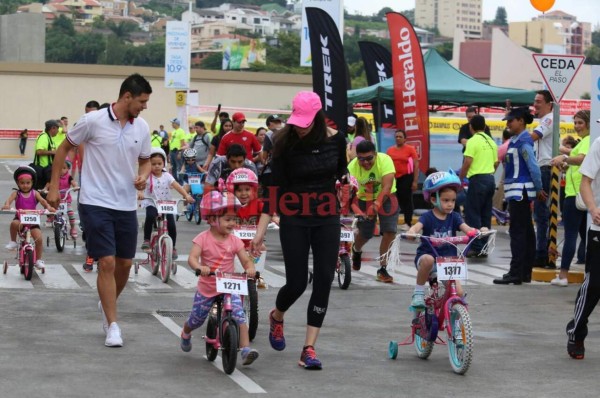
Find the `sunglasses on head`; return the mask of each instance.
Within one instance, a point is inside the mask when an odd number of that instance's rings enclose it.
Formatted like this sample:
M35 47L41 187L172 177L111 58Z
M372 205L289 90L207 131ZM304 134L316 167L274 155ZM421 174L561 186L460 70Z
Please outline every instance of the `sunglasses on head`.
M374 155L368 155L370 156L360 157L362 156L357 156L358 161L367 162L372 161L374 159Z

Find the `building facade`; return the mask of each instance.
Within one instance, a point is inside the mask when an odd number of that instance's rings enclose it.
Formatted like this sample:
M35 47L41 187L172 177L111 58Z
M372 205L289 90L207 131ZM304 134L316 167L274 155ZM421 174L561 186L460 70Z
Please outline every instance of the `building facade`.
M441 36L454 37L456 28L463 31L467 39L473 39L480 38L482 33L482 0L459 0L455 1L439 0L415 0L415 24L421 28L430 29L437 28Z

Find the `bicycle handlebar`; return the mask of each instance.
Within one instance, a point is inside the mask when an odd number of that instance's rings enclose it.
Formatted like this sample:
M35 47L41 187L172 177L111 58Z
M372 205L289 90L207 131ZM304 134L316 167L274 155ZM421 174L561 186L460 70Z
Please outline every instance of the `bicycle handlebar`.
M401 239L408 240L427 240L432 246L437 247L447 243L452 244L467 244L474 239L483 238L495 234L497 230L489 230L485 231L477 231L477 233L471 236L465 235L458 236L438 237L433 237L425 235L420 234L402 233L400 235Z
M32 210L11 208L11 209L0 210L0 214L18 214L27 213L31 214L50 215L54 215L57 213L53 212L49 212L48 210L44 209L39 209L41 210L36 209Z

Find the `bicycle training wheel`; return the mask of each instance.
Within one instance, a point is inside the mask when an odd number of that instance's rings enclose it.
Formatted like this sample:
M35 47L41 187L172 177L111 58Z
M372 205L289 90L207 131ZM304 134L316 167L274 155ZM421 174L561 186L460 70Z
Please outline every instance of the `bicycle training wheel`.
M340 256L338 260L340 264L338 271L338 284L340 288L345 290L349 287L351 280L351 262L350 258L348 254L343 254L345 255Z
M473 348L473 335L471 319L467 309L462 303L455 303L452 307L450 313L449 325L453 334L448 337L448 347L450 363L454 372L458 374L465 374L469 368L472 360Z
M237 355L239 343L238 334L238 329L235 320L230 318L224 320L222 323L222 334L223 338L221 342L222 356L222 361L224 372L227 374L231 374L235 369L237 359Z
M211 313L208 318L207 326L206 331L206 337L211 339L215 339L217 335L217 321L216 317ZM218 352L212 343L206 342L205 344L206 348L206 352L207 360L212 362L216 359Z
M29 281L32 278L34 266L34 254L32 250L26 250L24 254L24 268L23 266L25 280Z
M58 252L62 252L64 250L65 242L65 236L63 233L63 224L61 223L54 223L53 229L54 235L55 244Z
M437 335L438 325L437 317L434 315L429 315L422 311L414 321L418 322L420 326L415 332L414 341L414 345L418 357L422 359L426 359L431 355Z
M161 278L164 283L168 282L171 273L172 259L172 252L173 248L171 238L166 237L161 240L160 249L160 268Z
M253 279L247 279L248 287L248 296L243 297L243 306L246 317L248 328L249 336L249 340L253 341L256 335L258 324L258 294L256 286L256 281Z

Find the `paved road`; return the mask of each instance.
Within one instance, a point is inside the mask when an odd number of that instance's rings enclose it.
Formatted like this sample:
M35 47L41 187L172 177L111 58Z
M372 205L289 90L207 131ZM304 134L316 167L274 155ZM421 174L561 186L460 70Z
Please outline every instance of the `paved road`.
M71 397L112 395L131 397L189 396L195 394L227 397L255 392L290 397L311 395L357 397L459 395L468 397L573 396L590 396L600 366L600 320L597 313L591 319L585 361L573 361L566 356L564 327L572 312L577 286L558 288L539 283L517 286L494 286L491 279L507 271L510 251L504 228L498 234L496 252L487 260L470 261L467 291L476 339L474 362L466 376L457 376L450 370L446 347L437 345L429 361L418 360L411 346L401 347L398 360L387 359L386 351L389 340L403 340L408 334L411 317L408 308L415 272L412 263L414 245L402 246L402 263L393 274L396 284L383 285L375 281L376 263L368 260L346 291L333 286L328 313L317 349L324 366L322 372L308 372L296 366L304 336L307 293L288 313L285 329L288 349L277 353L268 346L266 316L283 281L283 264L276 231L269 231L266 278L271 288L259 292L260 325L255 345L262 355L251 367L239 367L230 377L219 369L219 360L213 364L204 359L204 345L199 330L194 335L192 353L183 353L178 346L179 329L192 302L195 280L185 266L185 253L189 252L191 238L205 227L179 220L178 225L180 258L177 276L165 285L143 268L138 275L133 274L120 302L120 314L125 346L119 350L103 347L104 337L96 304L95 272L87 274L80 269L84 251L68 246L62 254L52 247L44 249L48 271L27 282L21 278L16 267L11 267L6 275L0 275L0 386L2 397ZM14 169L16 161L4 161L0 166L0 191L7 195L13 184L8 170ZM375 258L378 240L367 245L365 257ZM8 231L9 216L0 216L0 230ZM4 252L1 258L12 261L10 253Z

